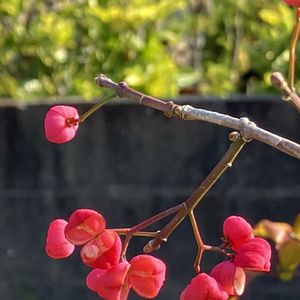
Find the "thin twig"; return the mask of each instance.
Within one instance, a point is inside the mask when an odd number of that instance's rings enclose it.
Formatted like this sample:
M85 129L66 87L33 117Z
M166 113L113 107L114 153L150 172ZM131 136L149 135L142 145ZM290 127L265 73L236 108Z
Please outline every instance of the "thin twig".
M125 234L126 235L125 240L123 244L123 247L121 256L124 260L126 255L126 254L129 244L131 240L134 235L138 235L137 233L155 223L177 212L184 206L183 204L179 204L157 214L130 228Z
M146 237L155 237L158 233L160 231L136 231L131 235L135 236ZM112 230L116 232L119 235L125 235L125 236L130 232L131 228L113 228Z
M80 122L83 122L91 115L97 110L105 104L116 96L115 92L114 94L104 98L105 99L101 99L101 101L93 106L87 111L80 116Z
M300 145L294 142L260 128L246 118L239 119L228 115L201 109L195 108L189 105L177 105L170 101L166 102L139 92L129 87L125 82L117 83L108 78L104 75L96 76L96 83L100 86L114 90L120 97L125 97L135 101L143 105L145 105L164 112L166 116L170 117L174 116L179 117L185 120L192 120L205 121L236 130L242 132L244 137L247 136L248 139L255 139L271 146L293 157L300 159Z
M172 112L174 108L174 103L170 101L169 102L163 101L148 95L146 95L133 89L128 86L126 82L117 83L113 81L109 78L102 74L95 78L97 84L102 87L108 88L113 90L117 93L120 98L124 97L135 101L143 105L148 106L161 111L165 112L168 116L172 116Z
M198 273L201 271L200 264L204 251L205 251L205 245L202 238L198 227L197 222L195 218L193 210L189 211L189 216L193 230L195 238L197 245L197 253L196 257L194 261L194 268L197 274Z
M280 90L281 90L282 94L283 94L282 99L285 101L291 102L298 111L299 113L300 111L300 99L298 95L288 84L283 75L279 72L274 72L271 77L271 81L274 86Z
M289 76L288 80L289 86L293 92L294 90L295 92L294 82L295 84L295 78L296 58L296 51L300 33L300 8L298 7L297 6L296 13L296 22L294 27L290 45L289 52Z

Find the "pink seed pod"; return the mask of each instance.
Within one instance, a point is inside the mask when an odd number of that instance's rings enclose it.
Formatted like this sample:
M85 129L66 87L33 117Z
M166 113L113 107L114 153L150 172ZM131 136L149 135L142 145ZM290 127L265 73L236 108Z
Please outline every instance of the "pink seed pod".
M225 261L220 263L214 267L210 273L210 276L214 278L230 296L239 296L243 294L245 288L246 280L246 275L243 269L243 268L237 266L233 263L229 261Z
M300 7L300 0L284 0L287 5L292 6Z
M180 296L180 300L227 300L229 297L225 290L221 286L214 278L210 276L205 273L201 273L192 279L191 283L184 289Z
M228 241L232 243L232 249L236 250L239 247L244 243L253 238L254 238L253 231L251 225L243 218L239 216L230 216L224 221L223 226L223 232L224 236Z
M108 269L93 269L88 275L86 279L86 283L89 288L94 291L98 293L99 296L107 300L126 300L128 297L130 286L127 279L127 275L130 265L128 262L122 262Z
M166 268L165 264L160 260L150 255L140 255L133 257L130 261L131 266L128 275L129 281L134 291L140 296L144 298L150 299L155 298L158 294L165 280Z
M95 237L90 241L82 247L80 255L83 262L87 265L93 268L106 269L111 267L119 262L122 248L121 240L119 236L114 230L104 229L99 235Z
M73 212L69 219L69 221L65 229L65 235L68 241L75 245L82 245L86 243L104 230L106 226L106 222L104 218L101 214L94 210L88 209L78 209Z
M75 246L69 242L65 237L64 231L67 224L67 221L66 221L62 219L55 219L50 223L47 236L46 243L46 254L52 258L59 259L65 258L69 256L73 253Z
M234 258L233 263L237 266L241 267L247 270L256 271L260 271L269 272L271 265L270 261L271 259L271 248L269 244L265 239L259 238L253 238L245 243L240 247L238 249Z
M48 141L59 144L65 143L71 141L74 137L79 125L79 115L77 109L71 106L58 105L50 108L45 117L44 124L45 135Z

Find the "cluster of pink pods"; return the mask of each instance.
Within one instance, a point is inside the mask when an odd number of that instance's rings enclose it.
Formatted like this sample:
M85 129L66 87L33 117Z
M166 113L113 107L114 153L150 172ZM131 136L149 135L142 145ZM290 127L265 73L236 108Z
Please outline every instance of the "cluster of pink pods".
M78 209L70 216L69 220L57 219L51 222L47 236L46 251L49 256L56 259L66 258L73 253L75 246L81 246L80 256L83 263L92 268L86 279L87 286L101 297L108 300L127 300L131 288L140 296L147 299L152 299L157 296L165 280L166 267L162 261L150 255L139 255L132 258L129 262L121 258L122 244L120 237L114 230L106 228L106 221L100 213L89 209ZM246 270L253 271L266 272L270 271L271 248L266 240L254 237L251 225L245 220L238 216L229 216L223 224L223 232L225 240L224 247L231 252L231 260L224 261L215 266L209 274L199 273L181 293L180 300L224 300L232 296L239 296L243 294L246 283Z
M232 260L222 262L215 266L209 274L203 273L198 274L184 290L181 294L180 300L225 300L232 296L239 296L243 294L246 283L246 275L245 270L262 272L266 272L270 271L271 250L269 243L265 240L261 238L254 238L253 231L251 225L244 219L238 216L230 216L225 221L223 225L223 233L226 240L225 246L232 251Z
M139 295L144 298L151 299L156 297L162 287L165 277L166 268L164 263L160 260L150 255L139 255L134 257L128 262L125 260L121 260L122 243L120 237L114 230L106 229L106 222L103 216L94 210L86 209L77 209L70 217L68 221L61 219L57 219L51 222L48 231L46 246L46 251L49 256L56 259L61 259L69 256L73 253L75 246L81 246L80 256L83 263L92 268L86 279L87 286L101 297L108 300L126 300L131 288Z

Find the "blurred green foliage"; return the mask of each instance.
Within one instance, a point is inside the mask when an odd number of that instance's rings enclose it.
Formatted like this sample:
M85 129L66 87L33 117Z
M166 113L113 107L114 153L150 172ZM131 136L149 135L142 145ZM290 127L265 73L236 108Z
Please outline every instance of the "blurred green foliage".
M261 221L255 226L254 231L254 235L269 239L273 241L278 255L278 262L276 268L277 274L280 279L284 281L290 281L295 277L296 273L299 268L300 264L300 212L297 216L293 226L287 223L283 222L273 222L269 220L265 219Z
M282 1L274 0L228 0L224 1L206 0L49 0L0 0L0 97L10 97L23 101L37 99L49 96L79 96L89 100L104 92L95 85L93 78L100 73L104 73L116 81L125 80L132 86L144 92L160 97L173 97L183 93L195 93L203 95L225 95L244 91L249 78L257 78L250 87L253 93L263 93L272 91L269 81L269 74L275 70L287 73L289 43L296 13Z

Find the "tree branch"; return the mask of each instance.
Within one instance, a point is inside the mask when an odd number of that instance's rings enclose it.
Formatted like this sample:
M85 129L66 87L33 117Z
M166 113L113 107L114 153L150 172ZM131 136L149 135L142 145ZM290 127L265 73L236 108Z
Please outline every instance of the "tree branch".
M300 159L300 145L294 142L272 133L257 126L246 118L241 118L239 119L228 115L210 111L193 107L189 105L179 105L175 104L171 101L166 102L139 92L129 87L125 82L117 83L108 78L104 75L101 75L95 78L96 82L99 86L111 89L117 93L119 97L125 97L135 101L143 105L148 106L166 113L164 114L169 117L175 116L187 120L195 120L208 122L240 131L243 137L249 139L254 139L269 145L285 153L298 159ZM290 96L294 99L298 98L300 109L300 102L299 98L295 93L291 92Z

